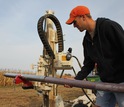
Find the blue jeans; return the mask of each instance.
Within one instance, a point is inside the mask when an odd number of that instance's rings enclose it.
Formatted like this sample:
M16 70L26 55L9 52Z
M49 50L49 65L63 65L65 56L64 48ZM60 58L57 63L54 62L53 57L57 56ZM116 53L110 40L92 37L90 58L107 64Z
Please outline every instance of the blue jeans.
M96 98L96 105L100 106L101 107L115 107L116 103L117 103L119 107L124 107L124 93L109 92L106 91L97 91Z

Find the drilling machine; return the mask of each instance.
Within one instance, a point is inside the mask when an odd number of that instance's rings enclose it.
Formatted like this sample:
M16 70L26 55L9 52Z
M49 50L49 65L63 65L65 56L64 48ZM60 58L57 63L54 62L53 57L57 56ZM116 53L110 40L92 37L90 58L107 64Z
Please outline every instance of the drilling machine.
M54 12L50 10L45 12L47 13L39 19L37 29L38 27L38 33L41 40L43 44L43 55L40 55L39 61L38 62L36 75L49 76L53 77L57 77L57 70L59 70L61 72L60 70L62 70L61 77L64 71L64 70L68 70L73 68L72 65L72 59L68 60L67 61L66 56L67 54L63 52L64 48L63 37L62 29L59 20L54 16ZM43 95L43 107L64 107L64 104L62 99L60 95L57 95L57 86L59 85L46 83L36 82L35 85L36 90ZM58 44L58 48L57 46Z
M48 77L57 77L57 71L61 72L61 74L59 78L61 78L64 72L64 70L70 70L74 71L75 76L76 74L74 67L73 69L72 62L72 57L74 57L77 61L81 69L81 65L77 57L71 55L72 50L73 49L69 48L67 53L65 53L63 52L64 48L63 35L61 26L59 20L54 16L54 12L49 10L50 11L46 11L46 15L43 16L39 19L37 29L38 27L38 33L40 38L42 42L44 47L43 48L43 55L40 55L39 61L38 63L36 75L40 75ZM44 83L40 82L35 82L35 87L38 92L43 95L43 107L64 107L64 103L60 95L57 94L57 84ZM88 96L89 95L92 99L92 95L94 98L94 94L90 91L92 90L87 89ZM87 95L84 99L88 99L88 101L92 101L91 100ZM85 92L84 89L83 92ZM58 44L58 49L57 47ZM60 71L61 70L63 71ZM86 98L87 97L89 98Z

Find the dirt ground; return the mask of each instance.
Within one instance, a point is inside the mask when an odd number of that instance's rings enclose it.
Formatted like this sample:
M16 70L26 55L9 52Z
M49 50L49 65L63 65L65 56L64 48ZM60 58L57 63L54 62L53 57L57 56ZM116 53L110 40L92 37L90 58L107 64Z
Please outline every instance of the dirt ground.
M32 89L27 90L23 90L20 86L14 86L16 87L12 86L14 87L0 87L0 107L41 107L42 101L42 96L39 96L36 90ZM83 93L81 89L79 88L66 88L63 86L59 86L58 89L58 95L59 93L62 97L64 101L71 100L77 98L79 96L83 95Z

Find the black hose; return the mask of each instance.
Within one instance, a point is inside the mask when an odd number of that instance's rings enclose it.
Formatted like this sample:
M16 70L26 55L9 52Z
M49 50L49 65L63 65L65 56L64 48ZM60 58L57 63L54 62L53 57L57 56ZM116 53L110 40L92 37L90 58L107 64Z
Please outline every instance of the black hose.
M57 34L58 38L57 36L58 40L58 52L62 52L64 50L63 35L61 26L59 21L54 15L50 14L47 14L43 16L39 19L37 26L38 33L41 40L48 54L51 58L55 59L55 56L53 51L48 41L46 35L46 31L45 33L43 26L44 28L43 23L46 18L47 18L51 19L54 23L56 27L57 31Z
M92 104L94 105L96 104L92 101L83 88L82 89L83 92ZM77 61L78 62L80 69L81 67L81 65L77 57L75 56L71 56L74 57ZM87 80L87 79L86 78L86 80Z

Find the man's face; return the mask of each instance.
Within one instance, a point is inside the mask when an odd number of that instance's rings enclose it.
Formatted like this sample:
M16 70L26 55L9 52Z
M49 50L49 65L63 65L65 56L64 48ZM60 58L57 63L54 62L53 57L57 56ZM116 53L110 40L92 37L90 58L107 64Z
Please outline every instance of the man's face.
M77 16L73 22L73 26L77 28L80 32L84 32L82 31L86 30L85 27L85 17L83 16Z

